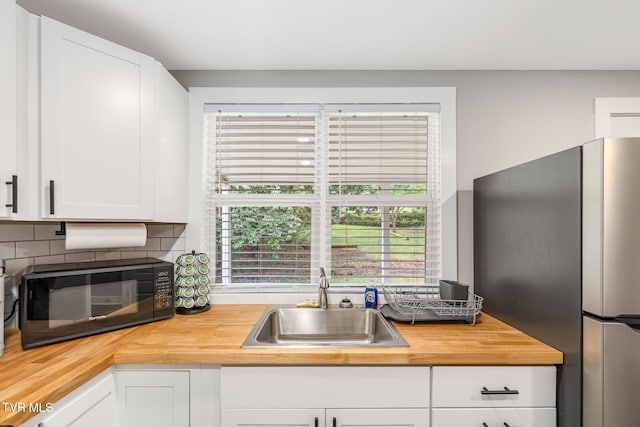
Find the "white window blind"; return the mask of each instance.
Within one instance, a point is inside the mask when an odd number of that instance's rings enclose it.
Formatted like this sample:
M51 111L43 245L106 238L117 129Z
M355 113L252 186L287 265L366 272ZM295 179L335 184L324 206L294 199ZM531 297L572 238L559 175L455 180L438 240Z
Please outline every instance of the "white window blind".
M340 112L329 115L329 181L332 186L332 192L340 194L350 194L353 185L369 185L371 191L377 194L420 194L426 193L427 176L429 115L422 113L361 113Z
M316 122L316 115L300 113L263 113L253 112L239 113L218 111L214 121L209 121L209 132L215 134L216 192L221 193L313 193Z
M395 283L436 283L441 274L440 177L439 125L437 112L420 110L410 105L404 110L401 106L367 105L366 111L358 111L358 105L337 110L332 106L305 106L296 112L296 105L253 105L210 109L205 112L207 193L206 215L209 250L216 262L215 283L219 285L242 285L314 284L320 267L324 267L334 284Z
M333 211L331 260L333 281L343 282L414 283L436 283L441 276L440 261L440 186L438 117L437 113L417 112L387 112L382 109L378 112L339 111L328 115L328 152L330 200Z

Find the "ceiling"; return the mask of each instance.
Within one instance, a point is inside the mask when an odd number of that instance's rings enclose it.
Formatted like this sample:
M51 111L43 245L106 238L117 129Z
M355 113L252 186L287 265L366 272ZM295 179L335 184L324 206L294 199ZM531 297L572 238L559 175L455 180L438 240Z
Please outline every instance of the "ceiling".
M34 14L45 15L154 57L171 70L529 70L640 70L639 44L640 40L640 1L634 0L203 0L18 0L19 4Z

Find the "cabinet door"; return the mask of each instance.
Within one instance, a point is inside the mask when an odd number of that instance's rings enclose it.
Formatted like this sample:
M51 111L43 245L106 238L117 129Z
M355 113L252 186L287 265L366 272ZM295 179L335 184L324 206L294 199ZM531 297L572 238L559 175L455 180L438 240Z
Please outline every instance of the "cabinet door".
M429 411L426 407L422 409L327 409L326 414L326 427L429 427Z
M187 222L188 202L187 158L188 154L188 93L158 61L157 64L157 87L158 119L158 162L156 172L156 193L157 199L155 220L159 222Z
M174 427L190 425L190 371L148 371L116 371L116 378L118 402L119 425L125 427Z
M0 218L12 217L14 210L12 206L5 206L13 204L13 178L16 174L17 163L16 154L17 145L16 138L16 6L14 0L0 0L0 56L2 63L0 70L0 193Z
M50 416L46 417L44 421L38 424L39 427L114 427L117 425L116 414L116 407L115 388L113 376L109 375L101 381L85 390L81 390L79 395L67 404L59 408L55 408L53 412Z
M230 409L222 411L222 425L226 427L323 427L325 424L324 413L324 409Z
M154 181L155 145L155 68L154 59L48 18L42 16L41 25L41 180L43 217L63 219L112 219L151 220L155 209Z

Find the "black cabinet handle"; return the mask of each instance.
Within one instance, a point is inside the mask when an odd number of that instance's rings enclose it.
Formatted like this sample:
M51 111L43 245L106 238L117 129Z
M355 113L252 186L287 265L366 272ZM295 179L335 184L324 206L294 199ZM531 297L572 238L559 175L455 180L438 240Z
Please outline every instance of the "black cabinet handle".
M319 427L319 421L318 417L315 417L314 422L314 427Z
M485 387L483 387L481 391L482 396L483 395L515 395L519 394L519 390L512 390L505 386L503 390L489 390Z
M510 425L508 423L504 422L502 426L499 427L510 427ZM488 423L483 422L482 425L482 427L490 427L486 424Z
M18 179L17 175L12 175L12 180L10 181L6 181L6 184L12 186L12 202L11 204L7 204L4 206L8 207L12 207L12 213L18 213Z
M54 200L55 200L54 180L50 180L49 185L50 208L50 214L53 215L55 214L55 204Z
M332 424L333 427L337 427L337 421L336 417L333 417Z

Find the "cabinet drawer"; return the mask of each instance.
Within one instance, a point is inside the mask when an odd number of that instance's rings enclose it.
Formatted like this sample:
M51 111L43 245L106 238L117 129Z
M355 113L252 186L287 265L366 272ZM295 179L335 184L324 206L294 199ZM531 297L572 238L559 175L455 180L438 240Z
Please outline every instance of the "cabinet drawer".
M503 427L507 426L516 427L556 427L556 411L552 408L502 408L472 409L461 408L457 409L432 409L432 427L477 427L485 425L489 427Z
M316 407L342 408L346 407L359 408L412 408L429 406L429 367L285 367L221 367L221 392L222 408L311 408Z
M433 407L555 407L556 401L556 368L552 366L534 367L526 366L510 367L433 367L433 374L432 403Z

